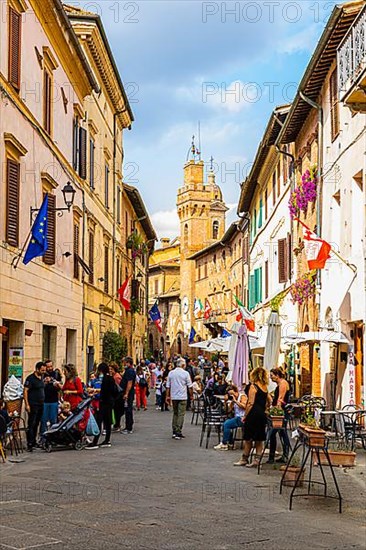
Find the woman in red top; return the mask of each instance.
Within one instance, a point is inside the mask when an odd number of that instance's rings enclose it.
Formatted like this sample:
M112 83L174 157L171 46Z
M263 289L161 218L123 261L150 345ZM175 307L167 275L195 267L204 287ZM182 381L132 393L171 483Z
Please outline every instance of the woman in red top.
M66 401L70 403L71 410L74 410L81 401L82 401L83 389L82 383L77 373L76 368L73 364L66 364L63 369L65 378L65 382L62 388L63 396L64 401Z

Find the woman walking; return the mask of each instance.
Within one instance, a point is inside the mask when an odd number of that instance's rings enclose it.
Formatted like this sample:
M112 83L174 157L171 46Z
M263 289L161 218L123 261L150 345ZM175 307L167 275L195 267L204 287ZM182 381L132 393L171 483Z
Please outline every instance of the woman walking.
M113 428L115 431L119 431L121 428L121 419L123 415L124 411L124 405L122 388L118 395L114 401L114 405L113 409L114 415L114 420L115 422ZM119 371L118 364L112 361L109 365L110 373L114 380L117 387L121 386L122 377Z
M250 373L250 382L245 391L248 399L245 411L244 426L244 449L242 457L239 462L235 463L236 466L258 467L260 457L263 450L263 443L266 437L266 423L267 425L266 409L270 404L271 399L268 393L268 373L263 367L257 367ZM255 460L249 464L249 456L254 441L256 451Z
M284 429L282 430L273 429L271 433L269 458L267 463L272 464L275 462L275 456L277 441L277 433L279 434L282 444L282 455L276 462L281 463L287 463L289 454L290 443L287 431L286 405L288 404L290 395L290 387L281 368L275 368L270 371L270 379L277 384L274 394L272 405L283 409L285 413Z
M70 402L71 411L73 411L82 400L83 392L83 388L81 380L78 375L75 365L71 364L66 364L63 369L65 380L62 390L64 401Z
M115 382L113 378L110 374L109 367L105 362L98 365L98 374L103 376L101 385L99 403L99 412L96 418L99 428L101 431L102 423L105 430L105 438L99 447L111 447L111 441L112 411L114 405L114 401L118 394L118 390ZM99 435L94 437L94 441L85 448L90 450L99 448L98 443Z

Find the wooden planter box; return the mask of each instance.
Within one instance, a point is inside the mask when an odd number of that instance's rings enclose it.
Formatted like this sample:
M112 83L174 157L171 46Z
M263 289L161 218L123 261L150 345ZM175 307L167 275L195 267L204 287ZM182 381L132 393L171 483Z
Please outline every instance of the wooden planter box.
M337 451L329 450L328 452L329 456L332 466L354 467L355 465L356 453L351 451ZM329 465L325 455L321 450L319 453L321 466L322 465L328 466ZM318 466L318 461L316 456L314 454L314 464Z
M284 420L285 420L284 416L272 416L270 415L269 417L271 421L272 425L273 428L275 429L282 428L284 425Z
M308 445L315 447L324 447L326 440L326 433L324 430L320 429L311 428L307 426L300 424L298 430L308 441Z
M283 481L283 485L287 486L294 487L297 478L300 470L300 467L296 466L289 466ZM304 477L306 469L304 469L296 485L298 487L303 487ZM279 471L284 472L286 468L285 464L283 467L282 465Z

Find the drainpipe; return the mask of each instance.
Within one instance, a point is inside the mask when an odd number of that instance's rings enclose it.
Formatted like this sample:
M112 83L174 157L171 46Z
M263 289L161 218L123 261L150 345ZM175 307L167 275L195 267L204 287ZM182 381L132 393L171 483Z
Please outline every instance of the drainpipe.
M112 302L113 318L115 315L115 298L116 294L115 283L114 263L116 256L116 148L116 122L118 113L114 113L113 116L113 179L112 177L113 185L113 217L112 252ZM120 324L120 317L118 320L118 324Z
M82 274L82 315L81 338L81 351L82 349L81 358L82 370L86 375L88 374L85 369L85 352L86 346L84 341L85 337L85 281L85 274L84 269L81 270ZM81 187L82 197L82 244L82 258L85 259L85 244L86 222L86 213L85 194L85 190Z

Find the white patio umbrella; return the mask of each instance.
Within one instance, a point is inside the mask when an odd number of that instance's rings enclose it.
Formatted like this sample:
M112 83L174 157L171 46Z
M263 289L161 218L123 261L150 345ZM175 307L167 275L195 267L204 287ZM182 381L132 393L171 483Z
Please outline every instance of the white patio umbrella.
M268 322L268 329L265 347L264 352L264 368L269 372L273 368L277 367L279 358L281 341L281 324L280 319L278 313L272 311L269 317ZM270 385L270 392L271 390L271 383Z

